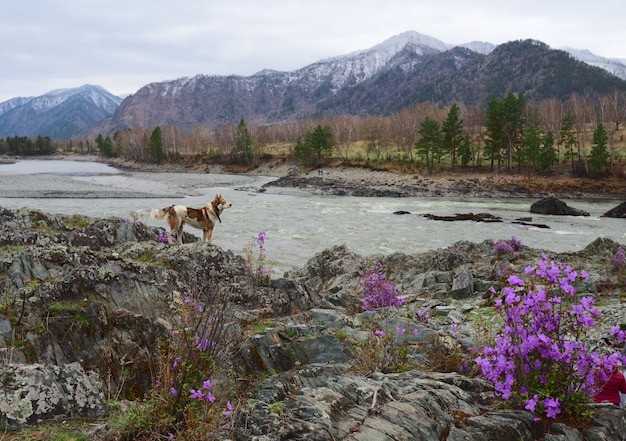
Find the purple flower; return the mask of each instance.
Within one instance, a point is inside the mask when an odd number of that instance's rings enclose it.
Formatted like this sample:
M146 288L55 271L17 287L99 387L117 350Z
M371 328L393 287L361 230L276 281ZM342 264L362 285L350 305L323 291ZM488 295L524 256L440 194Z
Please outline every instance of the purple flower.
M200 390L198 390L192 389L190 392L190 397L193 399L200 400L204 398L205 397L204 393Z
M174 387L170 387L170 393L172 397L176 397L178 396L178 392L177 391Z
M207 379L203 383L203 388L206 389L211 389L212 385L211 381Z
M406 303L401 297L402 293L398 291L394 282L388 281L386 276L382 272L382 264L378 261L374 270L370 271L366 271L365 275L360 279L359 284L364 291L364 295L362 305L365 310L371 311L391 306L400 307Z
M543 400L543 402L544 408L546 412L546 417L555 419L557 415L561 413L560 407L560 403L558 399L551 398L547 398Z
M474 365L478 373L494 384L497 395L503 399L513 398L528 410L536 411L549 418L555 418L561 413L571 414L579 411L578 405L564 404L571 407L562 408L563 403L581 403L572 394L584 393L593 397L598 391L598 380L607 376L620 360L626 358L616 353L614 358L590 352L585 342L587 328L595 325L600 314L590 296L577 297L576 292L577 281L589 276L584 271L576 272L570 267L550 260L544 252L535 266L528 266L525 270L526 275L534 277L535 281L525 282L519 277L511 274L506 280L506 284L499 293L492 291L494 305L503 322L502 328L497 329L493 347L487 346L475 349ZM614 335L620 333L620 341L626 340L626 333L615 326L610 332ZM527 391L542 391L529 399ZM563 402L552 397L557 393Z
M511 285L524 286L525 283L523 279L519 278L517 275L513 275L508 278L508 283Z
M224 417L229 418L231 415L234 408L234 407L229 400L226 405L226 409L224 409L222 413L223 413Z
M534 397L526 401L525 406L524 406L526 410L533 412L534 412L538 401L538 395L536 394L535 393Z
M375 335L384 336L385 334L386 333L382 330L378 329L374 331Z

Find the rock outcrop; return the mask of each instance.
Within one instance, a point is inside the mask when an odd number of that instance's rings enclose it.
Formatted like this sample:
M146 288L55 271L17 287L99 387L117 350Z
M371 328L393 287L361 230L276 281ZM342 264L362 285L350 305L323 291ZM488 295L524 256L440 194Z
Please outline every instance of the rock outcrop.
M432 338L441 338L452 351L475 346L475 327L469 313L482 309L491 287L498 288L504 274L523 271L528 262L538 259L542 251L525 248L508 255L495 255L493 243L460 242L449 248L412 255L400 253L363 257L339 244L312 257L305 267L293 270L262 288L254 285L242 257L199 241L175 247L158 242L159 231L129 219L101 219L56 215L30 210L0 210L0 356L2 364L0 387L0 410L8 427L13 428L60 416L100 416L106 409L103 399L141 399L154 385L159 342L181 323L176 309L189 296L208 306L224 311L232 357L226 361L237 373L267 376L267 380L253 390L252 399L236 419L235 430L240 439L270 440L287 439L372 439L522 440L541 439L547 429L535 423L531 412L494 410L490 385L459 375L415 370L401 374L382 374L374 369L369 376L355 374L353 354L344 340L366 341L373 314L358 308L358 281L365 271L381 262L389 279L397 282L412 310L429 312L429 322L393 313L379 322L379 326L417 330L406 338L413 356L426 366L434 366L433 354L421 350ZM600 238L583 251L554 257L574 267L584 267L591 275L582 288L593 295L601 287L605 296L618 295L621 286L618 274L612 274L605 263L621 244ZM602 413L594 426L583 431L567 426L550 427L550 439L610 439L614 433L625 433L624 415L611 409ZM603 313L608 316L607 326L626 321L618 303L603 302ZM15 399L36 396L50 398L45 401ZM251 332L256 323L265 323L262 329ZM598 330L598 340L606 334L607 328ZM459 332L449 331L453 323Z
M254 394L254 401L241 412L237 426L237 440L292 440L331 441L335 440L364 441L384 440L467 441L495 440L502 441L571 441L620 439L626 428L626 411L615 407L600 407L594 425L577 429L558 423L547 425L535 419L532 412L490 409L484 406L493 400L493 387L480 379L470 378L458 374L414 371L395 374L376 373L369 377L352 376L342 365L310 365L277 375L263 382Z
M0 378L2 378L2 387L0 387L0 413L3 417L3 422L9 430L15 430L40 421L60 418L81 417L101 417L107 413L107 407L98 375L94 372L85 372L78 362L63 365L19 364L0 364Z
M555 197L546 197L532 204L530 210L531 213L539 214L552 215L584 216L590 216L588 212L568 206L566 203Z
M626 202L622 202L622 203L610 210L603 214L601 217L622 218L626 218Z

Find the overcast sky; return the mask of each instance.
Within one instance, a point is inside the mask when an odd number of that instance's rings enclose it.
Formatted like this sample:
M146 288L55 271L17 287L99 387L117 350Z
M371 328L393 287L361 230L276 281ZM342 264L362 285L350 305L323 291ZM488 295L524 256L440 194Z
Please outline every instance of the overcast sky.
M499 44L514 40L532 38L543 42L556 49L567 47L586 49L605 57L626 58L626 8L622 0L570 1L552 0L510 2L505 0L385 0L372 1L340 0L166 0L3 0L0 12L0 102L16 97L41 95L55 89L79 87L84 84L99 85L117 95L129 94L150 83L198 75L250 75L263 69L294 70L322 59L369 48L395 35L411 30L432 36L449 44L483 41Z

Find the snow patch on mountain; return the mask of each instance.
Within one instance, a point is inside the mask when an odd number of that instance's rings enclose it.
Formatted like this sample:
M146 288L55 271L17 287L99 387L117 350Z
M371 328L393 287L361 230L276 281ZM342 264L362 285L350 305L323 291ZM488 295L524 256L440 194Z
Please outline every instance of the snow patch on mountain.
M601 68L626 81L626 59L614 58L607 58L596 55L586 49L582 49L564 48L564 50L569 53L575 58L588 64L594 66Z

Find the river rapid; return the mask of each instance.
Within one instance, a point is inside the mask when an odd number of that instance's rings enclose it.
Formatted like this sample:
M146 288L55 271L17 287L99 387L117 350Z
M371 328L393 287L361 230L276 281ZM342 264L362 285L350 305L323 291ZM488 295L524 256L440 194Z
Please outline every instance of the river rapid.
M223 213L213 235L213 244L238 254L255 239L260 231L266 231L265 246L267 258L274 262L273 267L279 273L292 267L301 267L317 253L334 245L345 244L350 250L363 255L386 254L397 252L411 254L449 246L460 240L475 242L516 238L528 246L554 252L579 251L598 237L607 237L626 245L626 227L624 219L602 218L602 214L620 204L621 200L598 200L566 199L567 205L590 212L590 217L550 216L530 214L530 205L538 199L527 198L503 199L482 198L478 199L442 197L436 198L409 197L403 198L384 198L314 195L302 190L271 188L264 192L256 191L264 184L276 178L261 176L124 172L101 163L58 160L23 160L16 163L0 165L0 207L12 209L27 208L62 214L78 214L96 217L136 217L150 226L165 227L164 221L149 219L151 208L161 208L175 203L198 208L203 206L219 193L234 205ZM488 213L502 218L502 223L482 223L467 221L448 222L429 220L422 216L427 213L444 216L462 213ZM518 218L532 218L532 223L548 225L544 228L513 224ZM186 226L185 231L201 236L200 231ZM179 180L185 183L173 187L167 183ZM399 210L410 214L397 215Z

